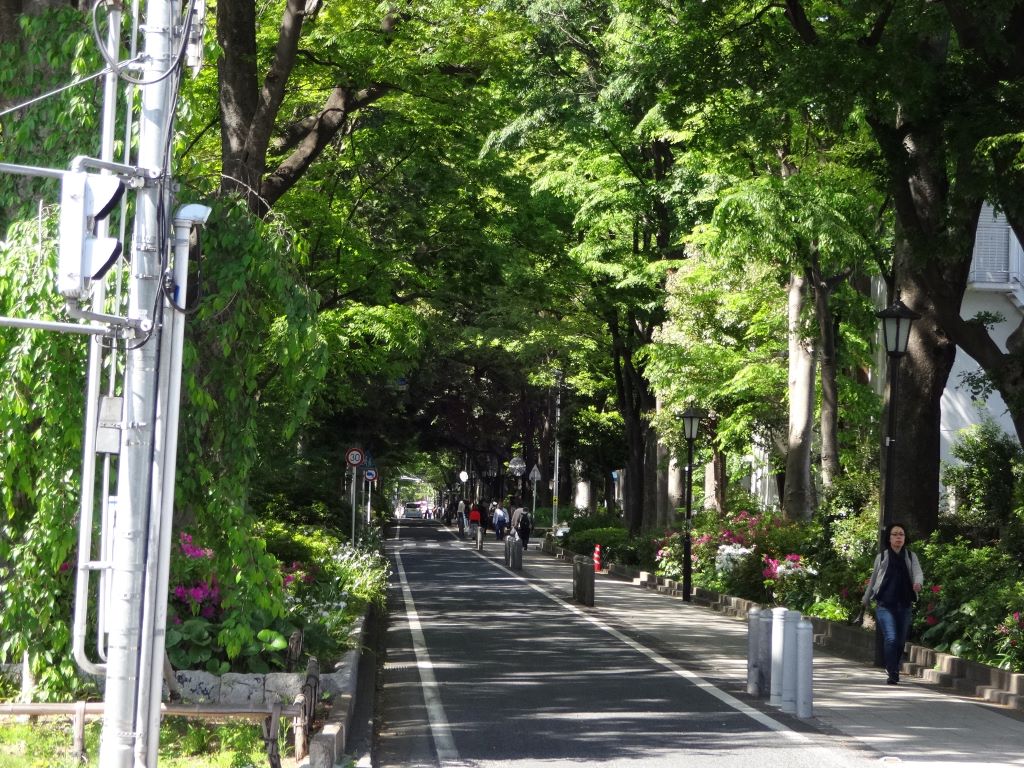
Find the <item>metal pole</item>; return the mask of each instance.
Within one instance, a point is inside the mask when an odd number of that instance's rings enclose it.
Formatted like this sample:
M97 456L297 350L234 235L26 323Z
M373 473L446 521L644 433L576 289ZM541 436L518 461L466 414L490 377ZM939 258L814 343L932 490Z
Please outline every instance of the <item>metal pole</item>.
M689 602L692 595L692 545L691 522L692 488L693 438L687 438L687 454L685 500L685 522L683 564L683 600Z
M888 545L885 536L885 529L893 522L893 498L895 486L896 442L895 436L899 381L899 368L902 355L889 354L889 395L887 419L887 432L885 440L885 465L883 499L878 531L879 551L884 552ZM884 636L876 621L875 636L875 664L880 667L884 665Z
M352 466L352 477L350 486L351 496L351 515L352 519L351 536L351 541L352 545L355 545L356 539L356 517L357 513L356 496L357 470L356 466Z
M183 349L186 316L165 301L165 328L169 350L169 362L166 375L167 384L161 409L166 415L162 449L163 459L160 524L154 553L157 559L154 603L152 607L153 639L149 666L150 680L148 711L143 709L146 739L141 739L135 753L146 758L145 766L157 766L161 715L160 709L167 612L167 601L172 542L173 517ZM195 223L205 221L211 211L206 206L188 205L177 212L174 223L174 261L173 280L175 305L184 307L187 283L190 236Z
M167 245L160 221L170 208L166 182L151 182L137 192L128 313L129 319L140 322L140 332L128 344L124 390L124 419L118 475L117 512L114 526L105 707L99 762L105 768L131 768L134 756L140 659L152 651L141 647L144 578L151 504L159 349L162 331L153 316ZM173 78L163 76L172 64L171 33L174 26L171 3L166 0L149 0L144 28L146 54L142 79L150 83L142 88L138 146L138 165L143 168L166 168Z
M557 378L557 383L555 413L554 446L554 461L553 482L552 509L552 531L557 526L558 520L559 469L560 461L560 448L558 436L560 417L561 389L561 373Z
M94 336L89 345L89 349L80 508L78 565L73 626L73 656L84 671L94 674L104 674L106 666L94 663L86 656L85 648L89 594L89 563L92 558L92 549L96 467L96 440L104 349L100 339ZM117 96L118 76L116 72L108 72L104 79L104 96L101 135L101 161L112 162L114 154L114 136L117 124ZM120 59L120 38L121 12L118 6L109 6L106 50L110 59L116 61ZM53 323L53 330L80 332L104 333L110 330L103 326L84 326L66 323ZM100 280L93 286L93 307L103 312L106 297L105 281ZM101 502L105 505L109 490L109 458L105 458ZM109 220L104 216L97 224L97 237L104 237L108 234ZM103 633L104 618L101 614L98 629L97 647L105 653Z

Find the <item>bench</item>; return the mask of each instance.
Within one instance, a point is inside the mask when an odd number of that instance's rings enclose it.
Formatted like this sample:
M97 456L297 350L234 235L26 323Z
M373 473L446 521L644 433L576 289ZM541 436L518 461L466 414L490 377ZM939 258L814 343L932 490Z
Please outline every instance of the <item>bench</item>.
M295 752L296 759L303 759L308 753L314 713L319 694L319 666L316 659L311 659L307 668L306 678L301 691L290 706L278 702L259 704L224 704L212 703L190 704L178 702L161 703L161 714L197 719L220 720L245 719L260 722L270 768L281 768L279 738L281 718L287 717L293 720ZM0 715L22 716L73 715L73 737L72 754L84 762L86 758L84 732L86 720L103 717L105 703L79 701L50 703L0 703Z

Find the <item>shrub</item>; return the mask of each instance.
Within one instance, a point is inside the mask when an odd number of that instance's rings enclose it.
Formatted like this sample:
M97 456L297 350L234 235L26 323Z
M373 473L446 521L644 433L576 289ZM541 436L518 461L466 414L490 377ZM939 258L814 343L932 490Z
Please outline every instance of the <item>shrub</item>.
M987 663L1010 663L1020 670L1020 656L1010 653L1006 647L1009 635L998 628L1006 626L1007 619L1024 604L1024 587L1020 566L1006 553L995 547L975 547L961 537L947 544L934 534L918 551L925 571L926 584L915 614L915 628L919 631L922 642L937 650Z
M1010 528L1021 528L1017 505L1020 495L1018 490L1024 451L1015 438L1007 434L990 419L962 431L952 448L952 455L961 463L945 465L942 472L951 514L944 517L943 524L949 532L965 536L979 545L992 543L1011 533Z

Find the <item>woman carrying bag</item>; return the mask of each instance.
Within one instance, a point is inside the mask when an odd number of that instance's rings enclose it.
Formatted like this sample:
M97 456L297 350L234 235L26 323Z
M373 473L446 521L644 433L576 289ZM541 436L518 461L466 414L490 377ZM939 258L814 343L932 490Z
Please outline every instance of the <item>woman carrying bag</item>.
M898 685L901 660L911 627L912 607L922 587L924 577L918 558L907 546L906 527L900 523L892 523L885 528L886 548L875 558L873 572L863 599L863 604L866 608L873 599L876 603L876 622L883 636L884 662L888 676L887 684Z

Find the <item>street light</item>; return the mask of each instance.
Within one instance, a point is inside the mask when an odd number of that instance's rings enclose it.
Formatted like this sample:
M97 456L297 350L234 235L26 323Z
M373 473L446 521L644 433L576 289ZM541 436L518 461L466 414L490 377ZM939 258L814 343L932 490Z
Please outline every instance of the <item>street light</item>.
M513 475L516 479L516 495L520 494L519 482L526 469L526 464L524 459L519 456L515 456L510 459L508 467L509 473Z
M459 478L462 484L462 497L464 500L468 500L468 495L467 491L466 484L469 478L469 474L466 470L462 470L459 474Z
M875 314L882 322L882 333L888 359L889 377L889 389L887 425L885 440L885 470L882 508L880 514L878 539L881 552L889 545L885 538L885 530L893 520L893 499L896 461L895 450L896 413L897 409L900 361L907 351L912 323L921 316L910 309L897 296L896 300L888 307ZM884 665L884 639L880 627L876 624L875 663L880 666Z
M911 310L898 298L889 306L875 314L882 322L883 338L889 362L889 388L887 430L884 444L886 463L884 481L883 503L880 519L879 541L882 551L888 544L883 540L884 530L892 521L894 484L896 412L898 399L899 371L900 360L907 352L912 323L921 316Z
M693 446L698 434L700 420L707 415L704 411L690 406L680 416L683 422L684 434L687 444L686 478L685 493L685 519L683 565L683 601L691 602L692 592L692 536L691 532L692 498Z

